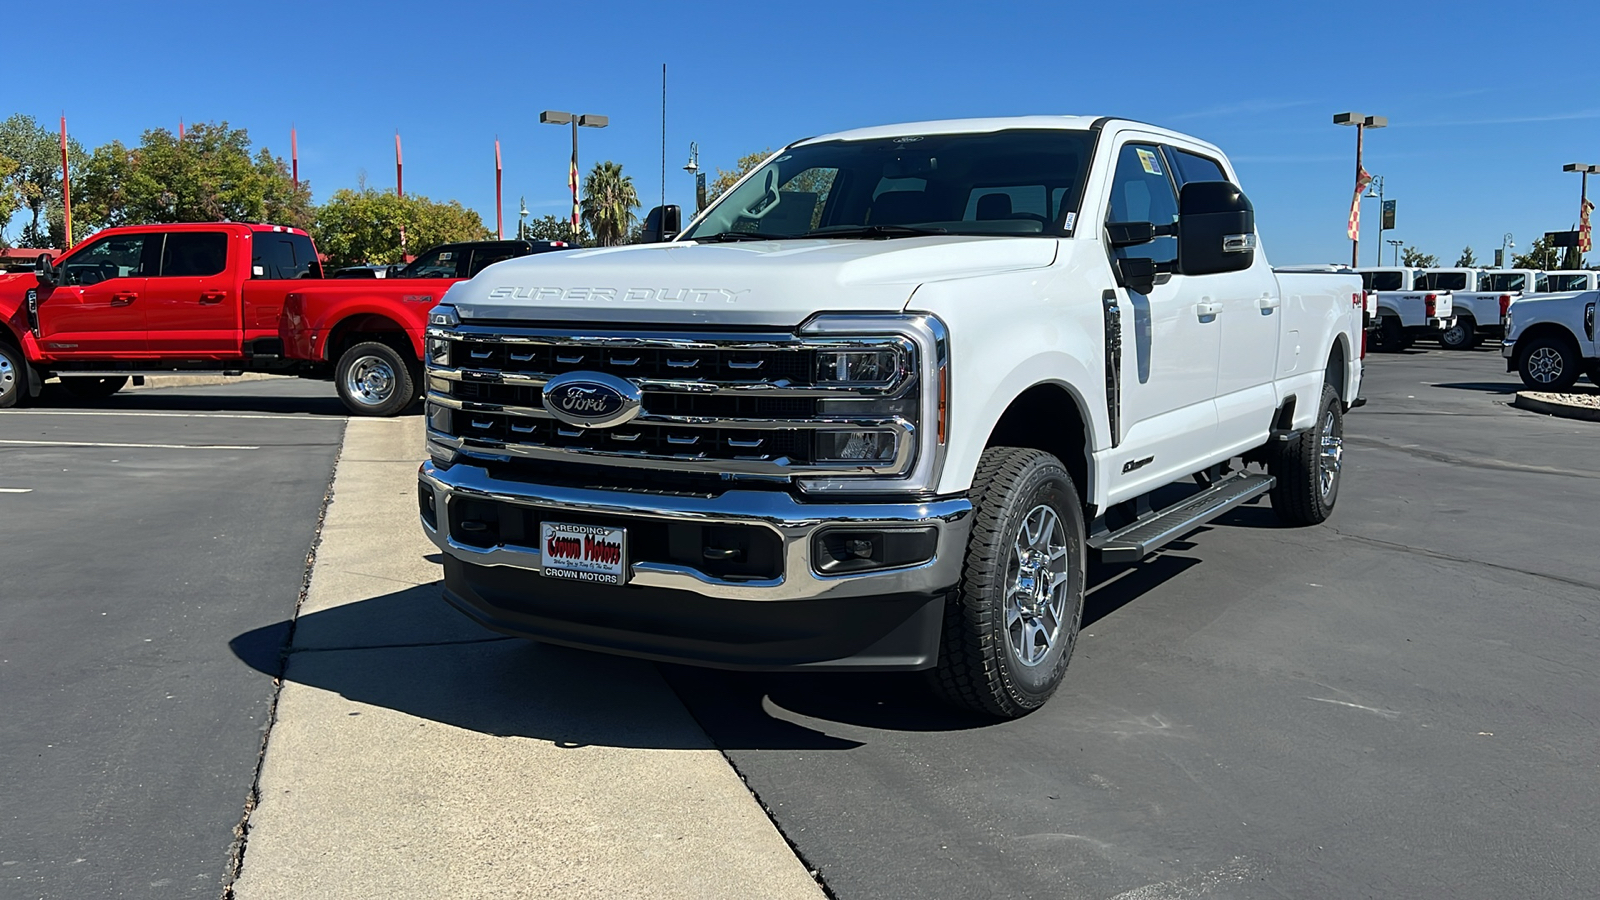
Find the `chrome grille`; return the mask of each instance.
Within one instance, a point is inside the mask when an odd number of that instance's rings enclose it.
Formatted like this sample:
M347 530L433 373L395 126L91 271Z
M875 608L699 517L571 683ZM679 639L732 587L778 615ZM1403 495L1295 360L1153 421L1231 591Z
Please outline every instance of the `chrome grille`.
M430 440L470 454L508 459L560 460L690 471L772 476L890 474L905 472L916 457L914 413L863 417L821 412L826 400L916 400L916 344L900 336L801 338L789 334L664 336L621 333L574 335L538 329L507 329L468 325L429 331L428 399ZM543 387L552 377L573 372L598 372L624 378L642 389L641 413L634 420L609 428L582 428L555 419L543 406ZM881 385L849 387L820 383L816 376L818 354L830 349L897 351L900 364ZM825 459L819 451L819 434L830 431L869 432L892 437L892 451L883 459Z

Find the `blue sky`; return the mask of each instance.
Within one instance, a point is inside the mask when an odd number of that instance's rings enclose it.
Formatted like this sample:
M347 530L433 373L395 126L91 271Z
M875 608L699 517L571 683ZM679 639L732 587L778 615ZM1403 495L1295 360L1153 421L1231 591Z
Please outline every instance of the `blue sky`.
M287 158L291 123L298 128L301 170L320 198L365 176L374 187L393 187L393 133L403 134L408 191L464 201L494 225L493 139L503 142L508 233L522 194L534 216L565 213L568 131L537 122L542 108L610 115L611 127L581 132L581 166L609 158L624 164L647 207L661 197L661 64L668 63L665 197L692 207L692 180L682 170L691 140L700 145L702 167L729 167L742 154L814 134L873 124L965 116L1062 113L1128 116L1198 135L1229 152L1254 203L1267 254L1279 264L1346 260L1344 222L1352 189L1354 130L1331 125L1332 114L1346 109L1388 116L1392 126L1368 137L1367 167L1399 202L1398 237L1450 262L1469 243L1485 261L1509 230L1521 249L1542 232L1570 228L1578 215L1578 176L1561 172L1564 162L1600 162L1600 96L1595 95L1594 25L1569 5L1461 3L1262 4L957 2L619 3L75 3L58 15L87 26L17 32L35 60L53 56L34 41L60 41L62 53L7 91L9 109L52 122L64 111L72 134L88 146L185 121L226 120ZM1376 201L1366 201L1363 264L1374 258Z

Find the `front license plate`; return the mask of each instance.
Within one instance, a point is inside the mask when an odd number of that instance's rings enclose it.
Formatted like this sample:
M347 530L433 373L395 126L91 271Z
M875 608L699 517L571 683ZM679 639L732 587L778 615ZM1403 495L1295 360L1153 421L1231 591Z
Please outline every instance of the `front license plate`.
M542 573L546 577L611 585L624 585L627 579L626 529L621 527L596 526L543 522L541 528Z

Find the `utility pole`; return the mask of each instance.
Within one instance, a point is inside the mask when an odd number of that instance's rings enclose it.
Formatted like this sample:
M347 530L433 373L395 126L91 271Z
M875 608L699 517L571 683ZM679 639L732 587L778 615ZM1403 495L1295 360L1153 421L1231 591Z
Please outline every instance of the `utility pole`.
M540 113L540 123L560 125L570 123L572 135L572 152L569 171L569 182L572 199L572 205L570 225L573 243L577 244L580 230L579 176L578 155L578 126L602 128L610 124L607 116L591 114L576 115L565 112L548 110Z
M1360 199L1370 180L1362 165L1364 133L1365 129L1387 127L1387 118L1380 116L1367 116L1354 112L1337 113L1333 118L1334 124L1345 126L1354 125L1357 130L1356 157L1356 184L1347 226L1347 236L1352 240L1352 267L1359 267Z
M1385 241L1393 247L1393 265L1399 266L1399 254L1403 241L1390 239ZM1380 266L1381 264L1381 254L1380 256Z

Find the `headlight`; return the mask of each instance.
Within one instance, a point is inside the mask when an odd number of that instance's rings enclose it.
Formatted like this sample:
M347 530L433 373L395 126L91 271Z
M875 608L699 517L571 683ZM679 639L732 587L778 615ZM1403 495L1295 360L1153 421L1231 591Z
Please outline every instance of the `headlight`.
M454 327L460 324L460 320L455 308L450 305L440 304L432 309L429 314L429 325L437 327Z
M826 350L818 352L816 380L819 385L877 385L891 383L899 378L906 364L901 351L891 350Z

